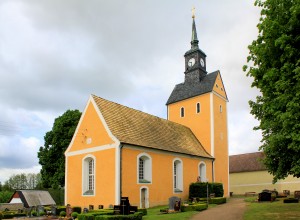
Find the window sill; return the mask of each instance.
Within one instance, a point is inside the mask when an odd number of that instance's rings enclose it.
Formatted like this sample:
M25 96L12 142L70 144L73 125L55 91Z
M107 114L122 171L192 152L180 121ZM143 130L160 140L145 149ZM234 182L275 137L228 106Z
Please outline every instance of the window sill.
M138 182L138 183L143 184L147 183L151 183L152 182L144 179L140 179Z
M175 188L174 191L174 193L182 193L183 191L179 189Z

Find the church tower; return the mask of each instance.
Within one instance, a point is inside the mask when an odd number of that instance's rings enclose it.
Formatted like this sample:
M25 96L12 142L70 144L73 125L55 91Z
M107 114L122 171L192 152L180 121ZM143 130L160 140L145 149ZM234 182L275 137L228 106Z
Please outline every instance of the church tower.
M184 82L176 85L171 94L167 102L168 120L181 124L189 127L208 153L215 158L213 163L212 170L206 170L206 172L212 172L212 180L202 176L200 181L218 182L222 182L224 187L224 196L229 196L229 172L228 143L227 104L228 100L224 85L221 76L220 71L215 71L211 73L207 73L206 68L206 54L199 48L195 21L195 17L193 14L192 28L191 49L184 54L185 61ZM200 176L200 167L199 174Z

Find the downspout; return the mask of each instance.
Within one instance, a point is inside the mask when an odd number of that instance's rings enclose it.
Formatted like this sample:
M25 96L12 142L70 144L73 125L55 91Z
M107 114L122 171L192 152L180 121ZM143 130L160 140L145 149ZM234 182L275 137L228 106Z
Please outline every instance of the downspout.
M212 183L214 183L214 158L212 161Z

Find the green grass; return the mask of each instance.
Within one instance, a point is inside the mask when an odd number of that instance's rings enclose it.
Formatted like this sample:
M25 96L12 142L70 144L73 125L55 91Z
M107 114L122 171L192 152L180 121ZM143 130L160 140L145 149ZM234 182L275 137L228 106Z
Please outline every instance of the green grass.
M143 216L143 220L181 220L187 220L192 216L195 214L200 213L196 211L184 212L172 213L168 214L164 214L160 213L160 209L168 208L166 207L168 206L157 206L159 207L155 207L147 209L147 215L145 216Z
M271 202L263 202L259 203L254 201L248 198L244 200L247 202L247 208L243 219L246 220L266 220L287 219L300 219L300 203L283 203L283 199L279 199L274 202L270 203Z

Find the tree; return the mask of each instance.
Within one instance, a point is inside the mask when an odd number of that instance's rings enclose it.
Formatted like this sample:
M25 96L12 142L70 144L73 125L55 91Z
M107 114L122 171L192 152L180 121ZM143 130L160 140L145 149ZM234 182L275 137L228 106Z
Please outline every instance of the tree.
M64 114L55 119L52 130L46 133L44 137L44 146L40 148L38 154L39 162L42 166L41 173L42 179L42 183L45 188L49 188L52 187L56 188L59 186L63 187L65 179L65 158L64 153L70 142L72 138L75 131L77 125L81 116L81 112L77 110L67 110Z
M273 176L273 182L285 178L289 175L296 177L300 177L300 69L299 65L300 61L300 0L256 0L255 5L262 8L260 21L258 25L259 34L249 47L249 55L247 59L250 66L244 66L244 71L247 71L247 76L253 77L252 87L260 89L261 95L257 96L255 101L249 101L251 112L259 121L259 125L253 129L261 129L262 133L262 144L260 148L265 154L265 158L263 161L269 171Z
M20 173L22 174L13 175L6 181L4 187L3 185L3 189L10 191L16 190L29 189L35 189L40 185L41 179L41 175L39 174L29 173L31 174Z

